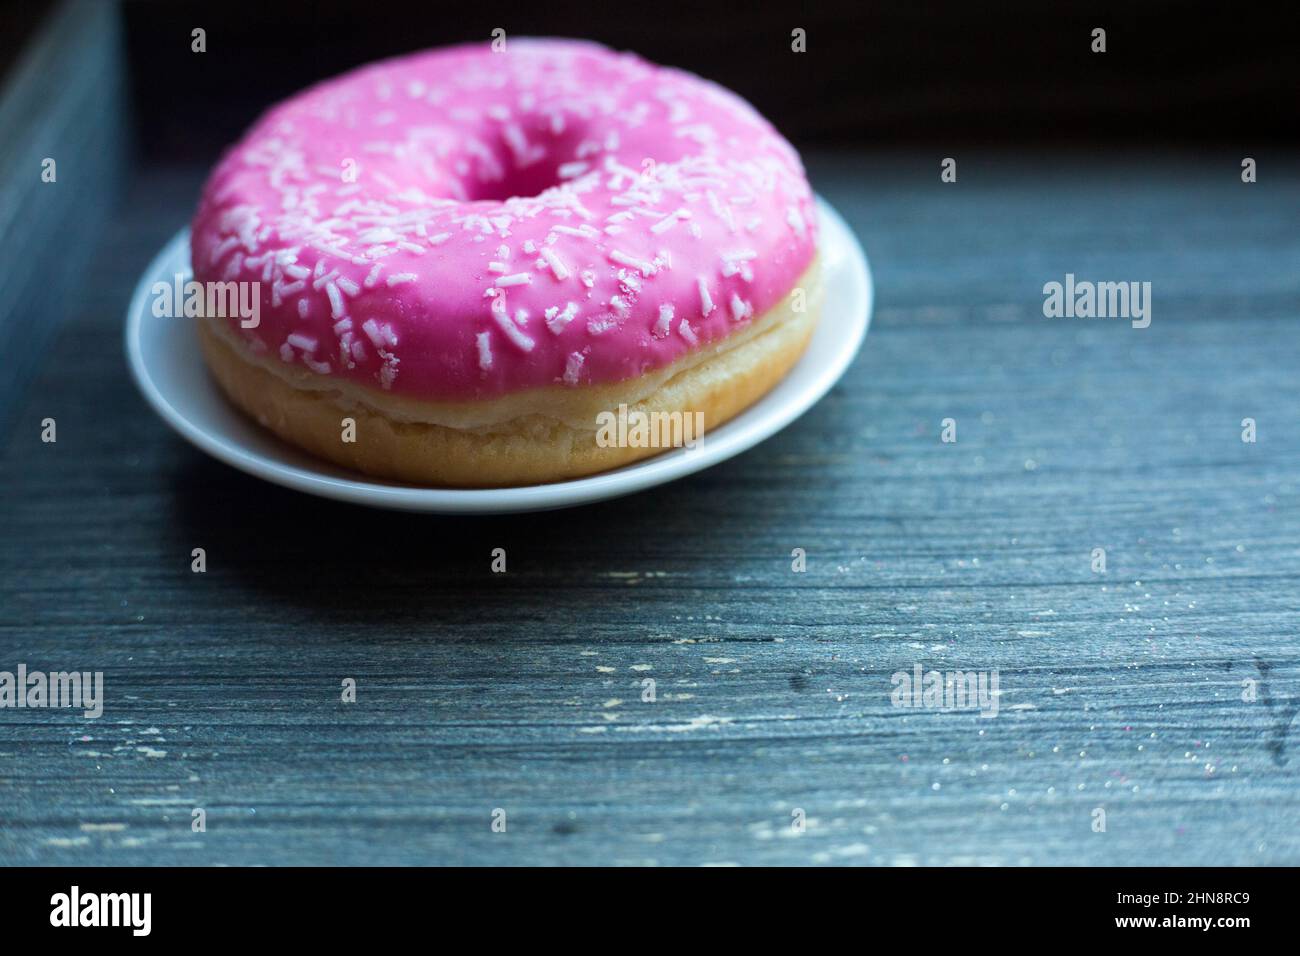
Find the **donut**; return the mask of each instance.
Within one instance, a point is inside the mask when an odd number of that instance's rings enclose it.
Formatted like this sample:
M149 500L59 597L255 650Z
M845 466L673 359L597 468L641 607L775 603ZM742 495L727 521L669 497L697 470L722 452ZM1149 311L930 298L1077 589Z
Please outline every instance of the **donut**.
M769 391L801 356L817 323L822 301L814 198L796 151L738 95L697 76L583 41L510 38L500 51L485 43L425 51L374 63L312 87L270 109L221 159L205 184L190 228L193 278L205 286L256 282L256 316L205 314L196 323L207 366L221 389L238 408L291 444L346 468L400 482L459 487L513 486L574 478L618 467L681 443L675 422L696 422L698 441ZM613 414L635 427L609 428Z

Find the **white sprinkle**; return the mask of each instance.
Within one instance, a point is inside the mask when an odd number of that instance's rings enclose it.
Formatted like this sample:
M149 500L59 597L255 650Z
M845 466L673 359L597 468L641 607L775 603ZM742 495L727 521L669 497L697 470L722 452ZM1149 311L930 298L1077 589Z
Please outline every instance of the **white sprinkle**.
M756 258L757 254L749 250L743 250L739 252L725 255L722 260L721 274L725 277L729 277L739 274L745 282L752 282L754 277L752 270L749 264L749 260Z
M660 220L651 226L651 232L655 234L661 234L673 228L678 220L690 218L691 214L688 210L681 208L668 216Z
M557 174L560 179L570 179L582 175L589 167L588 163L581 161L575 161L562 164L558 167Z
M362 329L373 344L379 347L385 345L385 340L377 322L372 317L363 323Z
M492 368L493 360L490 343L490 336L488 332L481 332L476 335L478 354L478 360L480 369L486 371Z
M510 149L517 168L529 165L532 161L530 157L531 152L528 141L522 129L517 124L511 123L504 126L502 130L502 135Z
M752 314L752 306L747 302L743 300L735 293L733 293L730 300L730 308L733 320L738 321Z
M225 255L232 249L238 246L240 241L238 237L233 235L227 237L215 246L212 250L209 258L210 264L215 265Z
M487 266L488 271L499 274L503 274L507 272L509 267L504 263L497 261L490 261Z
M354 297L358 294L360 290L356 283L345 277L340 277L337 281L338 286L342 292L350 297Z
M358 239L367 244L378 244L395 242L401 239L399 234L387 226L377 226L360 232Z
M532 279L531 275L527 273L518 273L510 275L502 276L495 281L496 287L503 288L513 286L530 284Z
M379 371L378 376L382 387L389 390L398 373L398 365L400 360L390 353L380 349L379 352L384 364Z
M651 262L637 258L617 250L612 250L607 257L613 262L639 270L647 277L656 274L659 269Z
M710 294L708 287L704 278L700 277L697 281L700 296L702 312L703 317L710 315L714 308L714 303Z
M382 267L382 263L376 263L367 275L363 282L364 288L373 288L377 281Z
M451 238L452 234L448 232L443 232L430 237L429 236L428 243L431 246L436 246L445 242Z
M663 338L669 335L671 323L675 316L675 311L673 306L669 304L664 304L659 307L658 319L653 329L653 334L655 338Z
M286 340L290 345L308 352L314 352L317 346L317 340L310 336L304 335L300 333L291 333Z
M600 231L585 224L583 226L576 228L563 225L556 225L551 227L554 232L587 238L601 236Z
M307 298L303 297L298 300L298 312L301 318L307 318L309 311L309 302Z
M729 207L723 205L714 192L710 190L706 192L706 196L715 215L725 223L731 232L736 232L736 225L734 217Z
M531 255L537 253L537 248L535 242L530 239L523 242L523 248L526 254Z
M237 250L229 259L225 268L223 276L224 281L230 281L236 278L240 274L243 264L243 254Z
M333 318L338 319L343 317L344 313L344 306L342 297L337 286L331 281L326 283L325 288L331 307L331 314Z
M683 319L679 326L679 333L689 344L694 345L698 343L698 338L686 319Z
M580 279L583 285L590 289L594 287L595 281L595 273L591 270L583 270L580 275Z
M530 352L534 346L534 340L525 334L509 317L504 295L499 295L493 298L491 310L492 315L497 324L506 335L523 351Z
M575 385L578 383L580 374L584 361L584 357L581 353L573 352L567 357L564 375L564 381L570 385Z
M295 358L295 353L291 345L290 346L287 341L280 346L280 356L282 361L287 362L293 362Z
M549 266L557 280L565 280L570 274L569 270L563 262L554 251L548 248L543 248L540 253L541 256Z
M353 327L353 321L349 318L344 318L333 324L333 330L336 335L342 335L349 332Z
M741 272L742 268L747 270L748 267L742 263L735 263L724 261L721 271L722 277L731 277ZM751 282L752 276L752 271L746 280Z
M294 264L289 264L284 267L284 273L294 279L303 280L311 275L311 271L301 266Z
M545 312L546 324L551 333L558 334L577 316L578 306L570 300L562 312L556 307L550 307Z
M406 283L412 282L418 280L418 275L413 273L397 273L387 277L387 285L391 287Z
M787 209L786 221L798 235L802 237L805 233L806 225L802 215L797 207L792 206Z

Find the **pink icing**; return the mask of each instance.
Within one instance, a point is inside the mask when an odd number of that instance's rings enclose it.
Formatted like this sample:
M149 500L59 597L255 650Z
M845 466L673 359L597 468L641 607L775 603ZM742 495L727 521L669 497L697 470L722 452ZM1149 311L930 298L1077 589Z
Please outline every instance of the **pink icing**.
M736 331L787 295L814 255L816 223L813 199L796 152L752 107L731 92L693 75L580 41L511 39L499 54L484 44L425 52L377 63L320 84L271 109L221 161L206 184L192 226L192 262L198 281L261 281L261 323L253 330L230 325L255 348L317 371L425 399L484 399L532 387L614 382L638 376Z

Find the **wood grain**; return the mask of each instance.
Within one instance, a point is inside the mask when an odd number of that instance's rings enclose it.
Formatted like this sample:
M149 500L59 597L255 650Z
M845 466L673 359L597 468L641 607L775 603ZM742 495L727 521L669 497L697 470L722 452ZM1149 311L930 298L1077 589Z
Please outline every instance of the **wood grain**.
M88 0L65 0L46 13L40 4L4 12L5 38L0 43L0 64L12 67L0 73L0 250L0 355L4 355L4 374L0 376L0 412L13 408L49 347L61 317L69 310L67 292L85 271L97 246L96 239L122 191L128 151L125 66L119 20L115 5ZM14 422L0 416L0 432L7 435ZM35 35L24 47L17 40L31 28Z
M862 355L834 392L798 422L743 457L667 487L589 508L513 518L451 519L366 511L282 491L207 459L164 428L134 392L120 351L127 293L150 256L187 216L202 170L144 169L6 443L0 558L0 668L103 670L108 700L97 722L64 711L0 710L0 863L458 863L1251 864L1300 862L1300 784L1294 719L1300 704L1300 333L1299 178L1289 157L1262 157L1259 184L1241 185L1237 157L962 156L958 184L940 185L937 156L841 154L810 158L813 180L857 229L876 269L878 313ZM1041 286L1064 276L1153 282L1153 324L1043 318ZM999 716L894 708L890 675L914 667L999 671ZM41 444L38 421L57 418L58 443ZM491 548L507 548L508 573L490 573ZM207 549L207 573L189 572L193 547ZM958 442L940 442L940 420L956 419ZM357 680L357 703L340 703L340 681ZM791 572L791 549L807 549L807 573ZM191 833L192 808L207 810L207 833ZM1258 442L1242 443L1244 417L1258 420ZM507 832L491 832L493 808L507 811ZM641 702L643 679L656 680L657 702ZM1089 567L1096 547L1108 552L1104 575ZM1095 808L1106 810L1106 833L1092 832Z

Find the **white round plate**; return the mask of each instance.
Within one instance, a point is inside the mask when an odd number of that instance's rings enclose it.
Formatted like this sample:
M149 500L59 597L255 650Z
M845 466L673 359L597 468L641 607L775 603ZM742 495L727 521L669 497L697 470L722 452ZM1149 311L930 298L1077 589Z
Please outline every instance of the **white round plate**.
M536 486L495 489L453 489L412 486L370 478L317 459L281 441L230 406L208 374L191 321L154 317L150 303L154 282L173 283L176 273L190 279L188 230L181 230L155 258L136 286L126 319L126 348L133 375L144 396L161 417L190 442L223 462L265 480L304 492L363 505L417 512L474 514L524 512L570 507L628 494L697 472L741 453L785 427L817 402L845 372L861 346L872 312L873 286L865 255L849 227L829 204L818 198L825 290L823 314L807 351L793 369L772 391L734 419L706 434L694 449L675 449L619 469L586 478Z

